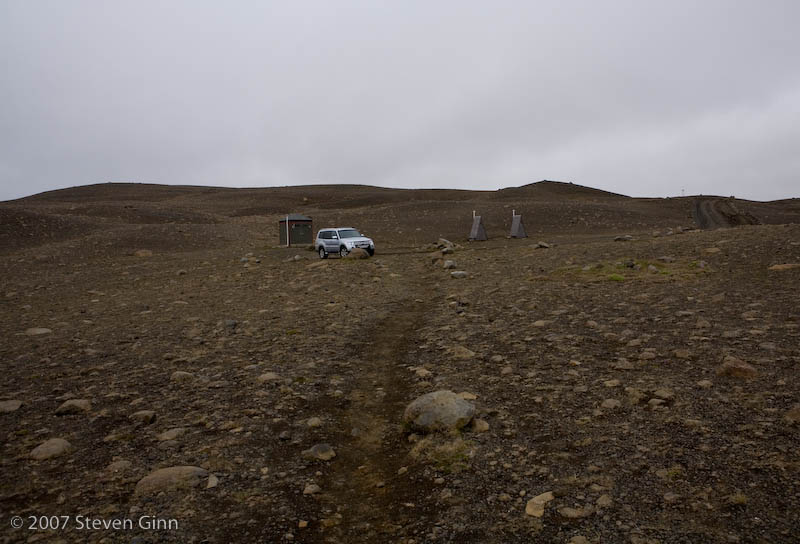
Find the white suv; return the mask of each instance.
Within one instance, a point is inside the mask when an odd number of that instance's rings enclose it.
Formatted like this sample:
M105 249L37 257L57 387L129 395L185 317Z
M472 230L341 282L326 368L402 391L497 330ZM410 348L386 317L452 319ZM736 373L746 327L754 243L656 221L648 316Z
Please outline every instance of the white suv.
M337 253L342 257L346 256L352 249L359 248L365 249L371 257L375 251L375 246L373 240L363 236L360 232L353 228L347 227L341 228L330 228L322 229L318 232L315 243L315 248L321 259L327 258L330 253Z

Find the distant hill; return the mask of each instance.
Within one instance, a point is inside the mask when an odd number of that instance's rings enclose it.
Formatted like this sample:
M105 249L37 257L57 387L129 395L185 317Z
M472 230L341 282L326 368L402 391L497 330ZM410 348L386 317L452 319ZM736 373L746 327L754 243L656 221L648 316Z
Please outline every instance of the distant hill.
M106 183L50 191L17 200L0 203L0 249L11 249L82 237L98 231L113 229L125 230L127 239L135 240L144 225L181 225L181 237L189 237L189 225L210 225L218 232L235 232L237 228L256 229L267 241L277 237L277 220L287 213L300 213L313 217L315 229L330 226L354 226L387 243L405 246L421 245L441 237L464 240L469 232L473 211L482 217L490 238L505 237L510 227L512 209L522 215L529 237L542 236L631 232L651 232L679 226L693 228L697 225L695 197L667 198L636 198L571 183L546 180L521 186L492 191L478 191L443 189L399 189L360 185L317 185L261 188L235 188L125 183ZM725 199L758 224L800 222L800 198L766 203Z

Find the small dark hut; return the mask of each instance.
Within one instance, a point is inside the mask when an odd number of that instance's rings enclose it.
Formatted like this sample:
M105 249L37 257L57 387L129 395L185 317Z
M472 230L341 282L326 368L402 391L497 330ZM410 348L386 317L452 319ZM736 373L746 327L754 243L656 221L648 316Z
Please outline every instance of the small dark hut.
M280 244L289 247L292 245L311 245L313 242L313 235L312 218L298 214L289 214L279 220L279 228Z

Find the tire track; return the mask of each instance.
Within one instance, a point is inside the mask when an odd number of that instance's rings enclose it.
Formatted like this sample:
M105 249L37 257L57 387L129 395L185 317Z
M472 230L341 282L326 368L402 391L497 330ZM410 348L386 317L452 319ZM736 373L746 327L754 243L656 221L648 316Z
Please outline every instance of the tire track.
M411 362L406 358L416 338L416 329L424 317L427 304L406 298L389 304L386 312L355 349L355 357L363 362L350 395L347 410L341 422L342 429L349 433L344 442L338 444L336 458L322 482L321 506L324 518L319 536L322 542L377 542L394 541L415 526L428 526L427 518L433 515L433 508L422 508L431 493L431 483L416 480L413 468L398 476L398 470L408 463L407 455L408 447L402 431L402 413L412 394L407 367Z

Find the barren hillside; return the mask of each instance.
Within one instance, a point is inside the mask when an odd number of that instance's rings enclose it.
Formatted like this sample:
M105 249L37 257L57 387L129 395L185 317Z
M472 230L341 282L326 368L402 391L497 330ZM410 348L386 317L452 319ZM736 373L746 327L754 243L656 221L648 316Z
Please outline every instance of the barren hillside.
M72 188L0 204L0 330L0 435L3 439L0 503L6 516L0 542L444 542L673 543L696 542L796 542L800 529L800 337L797 292L800 287L800 200L761 203L716 197L637 199L564 183L543 182L500 191L400 190L360 186L319 186L249 189L110 184ZM304 248L278 248L278 218L290 212L306 214L320 227L351 225L374 237L378 250L373 259L321 259ZM446 415L436 431L427 427L433 416L406 408L416 399L439 391ZM80 530L77 516L133 522L132 529ZM484 218L490 241L467 242L473 209ZM522 214L529 239L506 239L513 209ZM40 516L70 516L64 529L27 528ZM176 521L176 527L141 527L141 518ZM22 516L23 529L8 524L11 515Z

